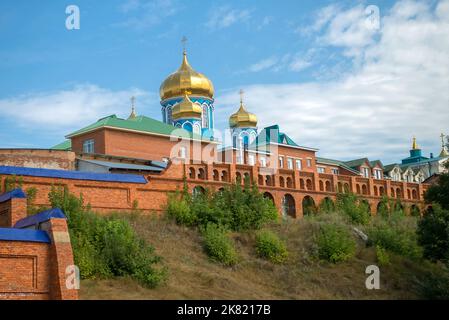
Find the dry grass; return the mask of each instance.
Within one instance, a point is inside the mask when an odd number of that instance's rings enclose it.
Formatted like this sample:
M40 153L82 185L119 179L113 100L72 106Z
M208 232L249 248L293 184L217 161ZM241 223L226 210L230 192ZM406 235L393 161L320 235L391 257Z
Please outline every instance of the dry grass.
M198 232L162 219L146 216L132 218L131 223L138 233L156 248L156 252L163 257L165 266L169 269L169 277L166 284L156 289L145 289L129 278L109 280L83 280L81 286L81 299L88 299L417 299L413 286L412 275L420 272L419 267L407 260L394 256L391 265L381 268L381 290L366 290L365 285L365 269L368 265L376 264L375 251L371 248L366 248L360 243L356 256L347 262L334 265L317 261L310 253L313 245L311 238L315 222L304 220L269 226L286 240L289 253L288 263L281 265L275 265L256 257L254 250L254 233L233 234L240 257L240 262L234 267L225 267L209 260L203 250Z

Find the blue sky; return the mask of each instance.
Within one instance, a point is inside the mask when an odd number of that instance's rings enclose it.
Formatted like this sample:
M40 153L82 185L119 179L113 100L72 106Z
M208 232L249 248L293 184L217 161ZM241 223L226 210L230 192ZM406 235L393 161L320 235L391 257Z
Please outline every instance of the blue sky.
M4 1L0 2L0 147L49 147L63 140L64 135L112 112L125 117L129 112L129 97L136 94L138 112L160 120L158 89L163 79L180 65L182 46L180 40L184 35L188 37L187 49L192 66L212 79L216 90L216 121L221 129L226 128L228 116L238 107L238 89L244 88L247 108L258 115L260 127L276 123L299 144L319 148L321 156L348 159L362 157L379 158L388 163L406 157L412 138L415 134L425 153L439 153L439 133L449 133L449 89L449 1L443 1L218 1L137 0L115 1ZM81 29L68 31L65 27L66 8L70 3L80 7ZM367 27L365 10L370 4L379 8L379 28Z

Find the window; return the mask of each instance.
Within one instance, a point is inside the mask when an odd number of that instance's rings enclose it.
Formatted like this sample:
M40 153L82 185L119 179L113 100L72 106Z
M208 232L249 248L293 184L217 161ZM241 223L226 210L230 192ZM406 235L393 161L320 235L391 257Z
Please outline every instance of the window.
M380 179L378 180L382 179L382 171L378 169L375 169L374 171L374 175L375 179Z
M300 159L296 159L296 168L297 170L301 170L302 168L302 163Z
M369 178L370 174L369 176L369 168L363 167L362 169L362 173L363 177L368 178Z
M287 158L287 165L288 169L292 170L293 168L293 159L291 158Z
M284 158L283 157L279 157L279 167L282 168L284 167Z
M203 104L202 107L202 127L204 128L208 128L209 116L208 112L209 108L208 108L207 104Z
M181 147L180 150L180 158L184 158L185 160L186 156L186 147Z
M90 139L83 142L83 152L86 153L94 153L94 139Z
M325 168L323 167L317 167L318 174L319 173L325 173Z
M307 159L307 167L311 167L312 166L312 162L311 159Z
M332 174L337 175L339 174L339 169L335 168L332 168L331 170Z
M254 166L255 162L255 158L254 155L249 155L248 158L249 165Z
M266 167L266 158L265 157L261 157L260 160L260 166L262 167Z

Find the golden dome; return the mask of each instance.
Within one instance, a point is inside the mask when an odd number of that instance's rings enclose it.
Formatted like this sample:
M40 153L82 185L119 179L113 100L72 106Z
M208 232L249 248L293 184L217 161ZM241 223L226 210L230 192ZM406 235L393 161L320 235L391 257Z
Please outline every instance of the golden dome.
M257 125L257 119L256 115L247 111L244 106L242 97L241 97L239 110L235 113L230 116L229 120L229 124L231 128L238 127L256 127ZM242 90L241 92L241 96L243 94Z
M212 99L214 94L214 88L212 82L204 75L195 71L188 62L185 50L183 53L183 62L178 70L167 77L161 85L160 90L160 94L161 100L163 100L183 95L187 91L191 92L189 94L207 97Z
M186 92L185 91L183 100L174 106L172 111L172 115L173 119L186 118L186 117L193 118L201 118L202 114L202 107L199 105L191 101Z

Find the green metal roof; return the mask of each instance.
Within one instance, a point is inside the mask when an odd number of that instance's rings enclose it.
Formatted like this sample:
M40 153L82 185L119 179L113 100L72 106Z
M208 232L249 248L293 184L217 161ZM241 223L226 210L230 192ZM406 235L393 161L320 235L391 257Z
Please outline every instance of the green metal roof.
M382 164L381 160L375 160L373 161L369 161L370 166L373 167L377 165L375 164L380 164L378 165L382 168L384 168L383 163Z
M124 119L118 118L115 114L100 119L96 122L90 125L72 133L66 136L68 138L83 134L100 128L106 127L120 129L130 130L147 133L170 136L176 128L176 136L189 138L199 140L206 140L200 135L191 133L187 130L181 129L154 119L144 116L140 116L130 119Z
M272 125L274 126L265 127L258 135L255 141L253 142L252 147L259 146L263 146L271 143L275 143L292 146L299 147L288 135L279 131L279 125Z
M335 165L343 168L354 173L359 174L359 172L357 171L345 164L345 162L339 160L331 159L326 158L316 157L316 162L319 163L327 164L331 165Z
M394 168L398 166L399 167L401 166L398 164L388 164L390 165L385 165L384 168L384 172L387 173L394 169Z
M55 150L71 150L71 140L65 140L65 141L58 144L50 148L50 149Z
M359 158L361 159L357 159L343 162L346 164L346 165L352 168L355 168L360 166L365 163L369 163L369 160L366 158Z

